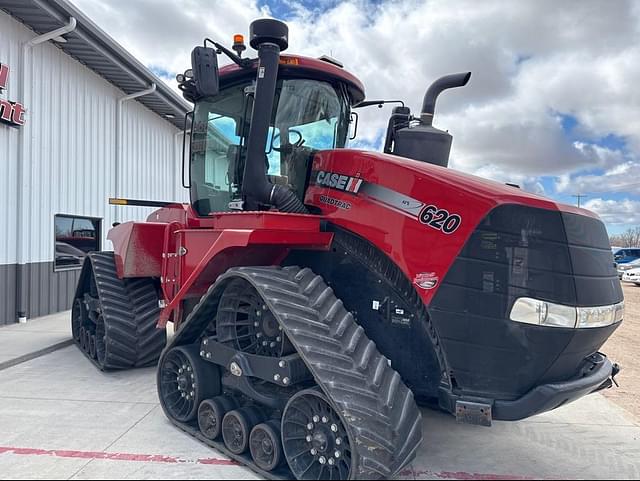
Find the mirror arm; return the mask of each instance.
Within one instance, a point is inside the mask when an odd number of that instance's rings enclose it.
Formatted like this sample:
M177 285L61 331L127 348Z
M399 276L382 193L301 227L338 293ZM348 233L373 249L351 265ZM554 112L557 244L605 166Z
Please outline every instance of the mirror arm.
M380 108L385 104L399 103L402 107L406 107L404 101L400 100L369 100L367 101L363 101L353 106L353 108L361 108L376 105Z
M252 65L253 61L248 58L242 58L221 44L212 40L208 38L205 38L204 43L205 48L207 43L208 42L215 46L218 54L223 53L239 66L243 68L248 68Z

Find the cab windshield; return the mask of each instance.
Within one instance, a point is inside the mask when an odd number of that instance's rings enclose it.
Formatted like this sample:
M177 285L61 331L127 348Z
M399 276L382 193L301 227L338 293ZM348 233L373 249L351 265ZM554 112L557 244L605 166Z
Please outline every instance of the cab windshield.
M265 153L265 168L272 183L286 184L303 199L314 153L319 150L345 147L348 133L349 108L348 97L343 89L321 81L302 79L284 79L278 81L271 124L267 139ZM248 134L252 107L252 84L248 83L227 88L215 97L198 102L195 106L191 148L191 199L195 210L201 215L230 210L230 203L239 199L244 169L244 148Z

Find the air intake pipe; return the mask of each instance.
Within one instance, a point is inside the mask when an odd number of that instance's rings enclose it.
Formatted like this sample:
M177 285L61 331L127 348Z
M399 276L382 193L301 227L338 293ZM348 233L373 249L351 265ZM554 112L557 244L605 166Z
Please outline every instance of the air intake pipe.
M396 155L433 164L444 167L448 166L450 151L452 143L452 136L448 133L432 126L437 97L446 89L465 86L471 77L471 72L443 76L431 84L424 97L420 119L415 119L406 113L402 113L407 119L403 122L390 122L387 135L388 143L392 141L393 145L391 152ZM401 115L398 111L395 115Z
M285 186L272 184L267 177L265 149L274 104L280 53L288 47L288 27L282 22L272 19L259 19L250 24L250 45L258 51L258 62L254 103L247 145L247 157L243 179L242 193L246 203L245 209L254 210L265 204L272 205L281 211L293 213L306 213L307 209L295 193Z

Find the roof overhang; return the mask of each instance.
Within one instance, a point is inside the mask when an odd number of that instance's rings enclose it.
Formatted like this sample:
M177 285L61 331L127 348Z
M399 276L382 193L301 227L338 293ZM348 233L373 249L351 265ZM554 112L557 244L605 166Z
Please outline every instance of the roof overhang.
M77 8L65 0L0 0L0 8L38 34L46 33L66 25L71 17L76 18L77 24L75 31L65 35L66 43L54 42L56 46L127 94L135 93L148 88L154 82L157 86L156 92L136 99L142 104L178 128L183 129L183 120L185 113L191 110L191 106L178 94L110 37Z

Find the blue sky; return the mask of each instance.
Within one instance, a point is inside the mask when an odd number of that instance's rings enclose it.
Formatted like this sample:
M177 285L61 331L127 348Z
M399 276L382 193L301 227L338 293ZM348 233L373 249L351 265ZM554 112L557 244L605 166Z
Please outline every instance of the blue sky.
M313 56L329 54L343 61L345 67L364 81L369 98L402 98L417 114L427 85L440 75L467 70L474 72L467 87L443 94L439 100L434 125L450 131L454 137L451 167L504 182L516 182L526 189L575 205L574 195L582 194L582 205L600 214L612 234L640 224L640 114L640 2L620 0L605 8L600 0L515 2L506 0L341 0L191 0L187 3L170 0L72 0L106 31L173 87L175 74L187 68L191 48L206 36L230 43L233 33L247 33L250 20L267 15L287 20L290 30L290 52ZM356 146L380 146L390 108L362 111Z

